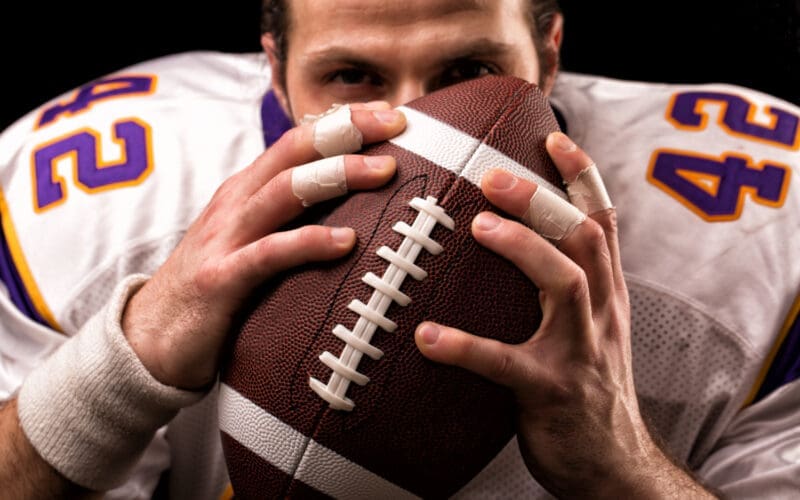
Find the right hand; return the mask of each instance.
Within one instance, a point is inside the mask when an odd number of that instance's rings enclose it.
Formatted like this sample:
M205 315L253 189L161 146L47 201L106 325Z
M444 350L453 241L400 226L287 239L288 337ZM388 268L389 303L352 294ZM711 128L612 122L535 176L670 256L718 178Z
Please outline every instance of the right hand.
M255 288L278 273L307 262L336 259L348 253L356 243L353 229L309 225L286 231L277 230L304 211L300 200L292 193L291 168L319 159L320 155L313 146L313 124L306 123L290 130L250 165L224 182L167 260L129 301L123 316L122 327L130 344L150 373L163 384L185 389L204 388L215 379L219 365L219 355L236 313ZM351 105L353 124L362 132L364 145L393 137L403 130L406 122L402 114L391 109L387 102ZM394 174L396 165L393 157L349 155L344 158L348 190L372 189L386 183Z

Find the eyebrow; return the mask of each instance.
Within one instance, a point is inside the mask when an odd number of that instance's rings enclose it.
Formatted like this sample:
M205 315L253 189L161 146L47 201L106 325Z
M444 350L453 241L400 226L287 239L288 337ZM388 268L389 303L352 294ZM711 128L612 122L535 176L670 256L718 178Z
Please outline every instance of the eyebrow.
M513 51L514 45L485 38L477 38L465 44L460 44L449 50L445 50L436 63L457 61L474 58L501 57ZM332 46L306 54L305 59L312 65L335 62L348 64L360 69L378 69L384 62L378 63L373 58L365 57L363 50L356 50L349 46Z

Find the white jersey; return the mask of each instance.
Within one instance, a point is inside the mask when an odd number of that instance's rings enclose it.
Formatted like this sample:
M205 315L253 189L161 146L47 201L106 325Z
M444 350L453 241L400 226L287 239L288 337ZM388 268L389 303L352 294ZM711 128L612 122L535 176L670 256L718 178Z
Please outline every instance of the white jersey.
M596 162L618 212L622 263L630 293L632 312L632 344L635 382L642 412L670 451L709 484L736 498L800 498L800 235L800 109L787 102L748 89L727 85L673 85L631 82L567 73L559 76L551 99L569 134ZM481 478L468 487L477 497L501 490L504 496L529 496L534 487L522 473L518 451L510 445Z
M261 55L229 55L193 52L139 64L85 85L46 104L16 122L0 136L0 206L5 250L0 269L8 294L0 297L0 400L8 398L19 387L26 374L79 328L106 303L115 284L133 272L151 273L163 262L224 179L251 163L265 149L260 108L270 82L270 71ZM214 414L213 400L179 413L175 428L159 435L130 483L117 492L120 497L149 497L163 469L172 464L171 480L179 481L185 498L199 498L198 489L211 498L217 497L226 480L220 457L216 421L201 414L204 407ZM203 457L215 455L205 478L181 459L191 456ZM195 430L180 433L188 420ZM195 437L206 434L207 447Z
M799 108L748 89L723 85L687 86L634 83L566 73L559 77L552 99L571 137L596 160L619 213L622 258L632 302L634 371L642 409L669 450L712 486L734 495L783 497L800 490L800 373L798 366L800 266L800 145ZM270 73L263 55L202 53L182 54L143 63L92 83L46 104L17 122L0 136L0 209L4 240L0 273L9 293L0 297L0 400L10 398L28 372L104 305L113 286L131 272L153 273L223 180L253 160L288 124L268 95ZM225 481L213 392L204 403L183 411L156 439L130 481L112 495L149 497L163 469L170 467L173 498L217 498ZM513 442L459 494L460 498L547 496L530 477Z

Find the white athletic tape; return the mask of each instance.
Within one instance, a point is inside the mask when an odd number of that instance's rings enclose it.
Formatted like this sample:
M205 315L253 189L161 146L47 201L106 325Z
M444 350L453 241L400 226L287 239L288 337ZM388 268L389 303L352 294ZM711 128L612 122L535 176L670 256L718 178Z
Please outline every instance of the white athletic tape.
M589 215L612 208L613 206L603 181L596 166L594 164L581 171L573 182L567 185L567 192L572 203L582 212Z
M329 110L319 115L306 115L300 123L314 122L314 147L323 157L327 157L354 152L362 148L363 137L359 129L352 123L350 106L334 104Z
M586 219L585 214L549 190L539 187L530 199L529 208L523 217L538 234L553 241L559 241L571 233L574 228Z
M296 167L292 170L292 193L301 200L303 206L308 207L322 201L346 194L348 190L346 180L344 156L333 156Z

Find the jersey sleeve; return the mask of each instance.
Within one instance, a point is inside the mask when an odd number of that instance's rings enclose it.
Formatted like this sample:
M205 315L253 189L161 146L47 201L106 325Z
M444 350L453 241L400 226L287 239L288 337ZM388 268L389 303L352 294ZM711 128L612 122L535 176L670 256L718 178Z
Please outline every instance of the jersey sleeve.
M218 186L229 176L248 165L264 150L260 107L271 78L263 55L192 52L147 61L90 82L48 102L24 116L0 134L0 214L2 243L0 262L0 402L13 398L28 375L72 336L108 301L110 291L126 276L136 273L151 274L166 258ZM169 465L170 451L163 432L159 432L131 482L108 496L130 498L153 490L161 472Z
M269 87L269 72L264 58L253 54L227 54L199 52L174 55L142 63L95 80L42 105L15 123L0 136L0 216L2 220L2 245L0 273L12 304L28 319L70 336L103 304L103 295L91 291L112 288L125 274L153 271L223 180L253 161L264 148L260 111L261 101Z
M794 498L800 490L800 401L800 379L782 386L764 399L742 410L730 425L712 453L708 457L698 471L703 480L730 498Z

